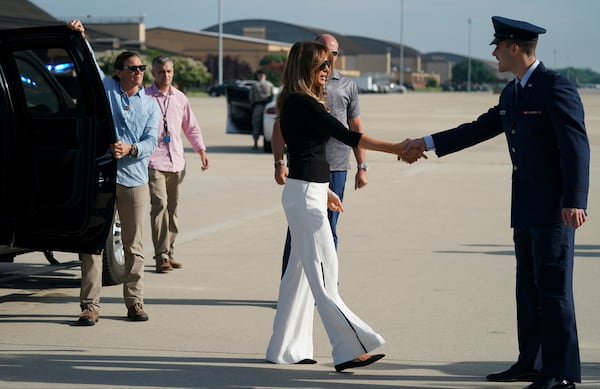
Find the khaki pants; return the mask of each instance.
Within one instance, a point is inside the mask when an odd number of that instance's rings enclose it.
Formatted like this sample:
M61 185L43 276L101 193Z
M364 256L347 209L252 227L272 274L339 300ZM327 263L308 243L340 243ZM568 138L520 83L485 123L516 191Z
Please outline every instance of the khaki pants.
M179 230L178 225L177 209L179 197L179 187L185 175L185 170L180 172L166 172L153 169L149 169L149 183L151 206L151 221L152 237L154 248L154 259L157 261L172 258L174 254L174 244Z
M125 268L125 279L123 285L123 293L125 305L129 308L137 303L143 304L143 282L144 262L142 233L149 202L149 194L148 185L133 187L127 187L117 184L116 189L116 206L121 222L121 236L124 250ZM102 255L80 254L82 274L81 281L80 303L83 309L86 305L91 304L99 311L100 305L100 293L102 285Z

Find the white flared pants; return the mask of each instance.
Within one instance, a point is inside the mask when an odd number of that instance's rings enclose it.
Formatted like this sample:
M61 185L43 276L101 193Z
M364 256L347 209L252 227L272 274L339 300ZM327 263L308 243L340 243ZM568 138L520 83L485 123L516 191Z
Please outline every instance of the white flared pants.
M384 339L350 310L343 302L338 292L338 261L331 230L327 217L327 196L328 184L310 182L288 178L282 196L282 202L291 234L291 251L288 266L280 284L279 295L272 336L267 349L266 360L275 363L291 364L307 358L313 359L313 318L315 302L332 347L333 364L339 364L353 359L362 354L369 352L385 343Z

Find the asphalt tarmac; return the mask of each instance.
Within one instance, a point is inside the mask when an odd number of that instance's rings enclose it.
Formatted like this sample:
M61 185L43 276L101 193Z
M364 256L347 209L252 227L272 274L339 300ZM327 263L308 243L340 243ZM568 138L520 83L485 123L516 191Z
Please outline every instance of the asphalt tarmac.
M272 155L252 150L251 136L225 135L225 98L192 98L193 107L202 128L211 164L209 171L200 172L200 159L188 148L188 167L179 208L181 229L175 258L185 267L167 274L155 274L149 228L145 231L145 308L151 319L147 322L127 322L121 286L103 287L100 321L94 327L77 327L80 268L75 254L55 253L62 265L50 267L40 252L18 256L14 264L0 263L0 388L328 388L339 389L378 388L523 388L527 383L486 383L486 374L508 368L517 357L514 289L515 267L509 218L511 165L503 136L440 160L433 154L411 166L396 161L393 155L368 152L369 184L358 192L353 189L354 164L347 183L343 214L339 223L340 291L347 305L386 339L386 344L374 352L387 354L383 360L369 367L335 373L330 346L317 313L315 320L315 365L272 365L264 360L275 311L286 225L280 201L282 187L274 183ZM595 156L600 150L600 90L582 91L592 152L588 221L577 233L574 284L584 383L577 388L600 388L600 294L597 281L600 273L600 162ZM397 142L470 121L496 103L499 96L491 93L413 93L392 95L361 95L362 118L368 134Z

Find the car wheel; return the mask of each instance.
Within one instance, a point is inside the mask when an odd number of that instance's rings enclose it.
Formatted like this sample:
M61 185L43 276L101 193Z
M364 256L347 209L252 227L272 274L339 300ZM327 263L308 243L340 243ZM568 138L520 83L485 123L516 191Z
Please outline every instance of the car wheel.
M125 260L122 240L121 239L121 226L119 217L117 212L115 210L115 215L113 220L112 227L106 242L102 255L103 267L102 282L103 286L117 285L123 283L125 278Z
M271 153L272 151L271 142L266 140L264 140L263 143L263 149L264 153Z

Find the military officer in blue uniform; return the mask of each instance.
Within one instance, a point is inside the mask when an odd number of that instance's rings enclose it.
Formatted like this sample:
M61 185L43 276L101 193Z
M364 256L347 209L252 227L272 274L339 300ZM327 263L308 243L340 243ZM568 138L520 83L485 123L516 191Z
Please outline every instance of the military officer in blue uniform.
M412 141L401 158L413 163L426 150L433 150L440 157L463 149L505 133L513 166L511 220L516 258L516 294L519 358L508 370L487 375L489 381L534 381L525 389L571 389L581 380L579 351L572 286L575 230L585 222L589 181L589 166L590 150L584 122L584 110L577 89L562 75L548 69L536 58L535 51L539 34L546 33L545 29L526 22L494 16L492 20L495 32L492 44L496 46L493 52L501 72L511 71L517 78L505 86L497 104L473 122Z

